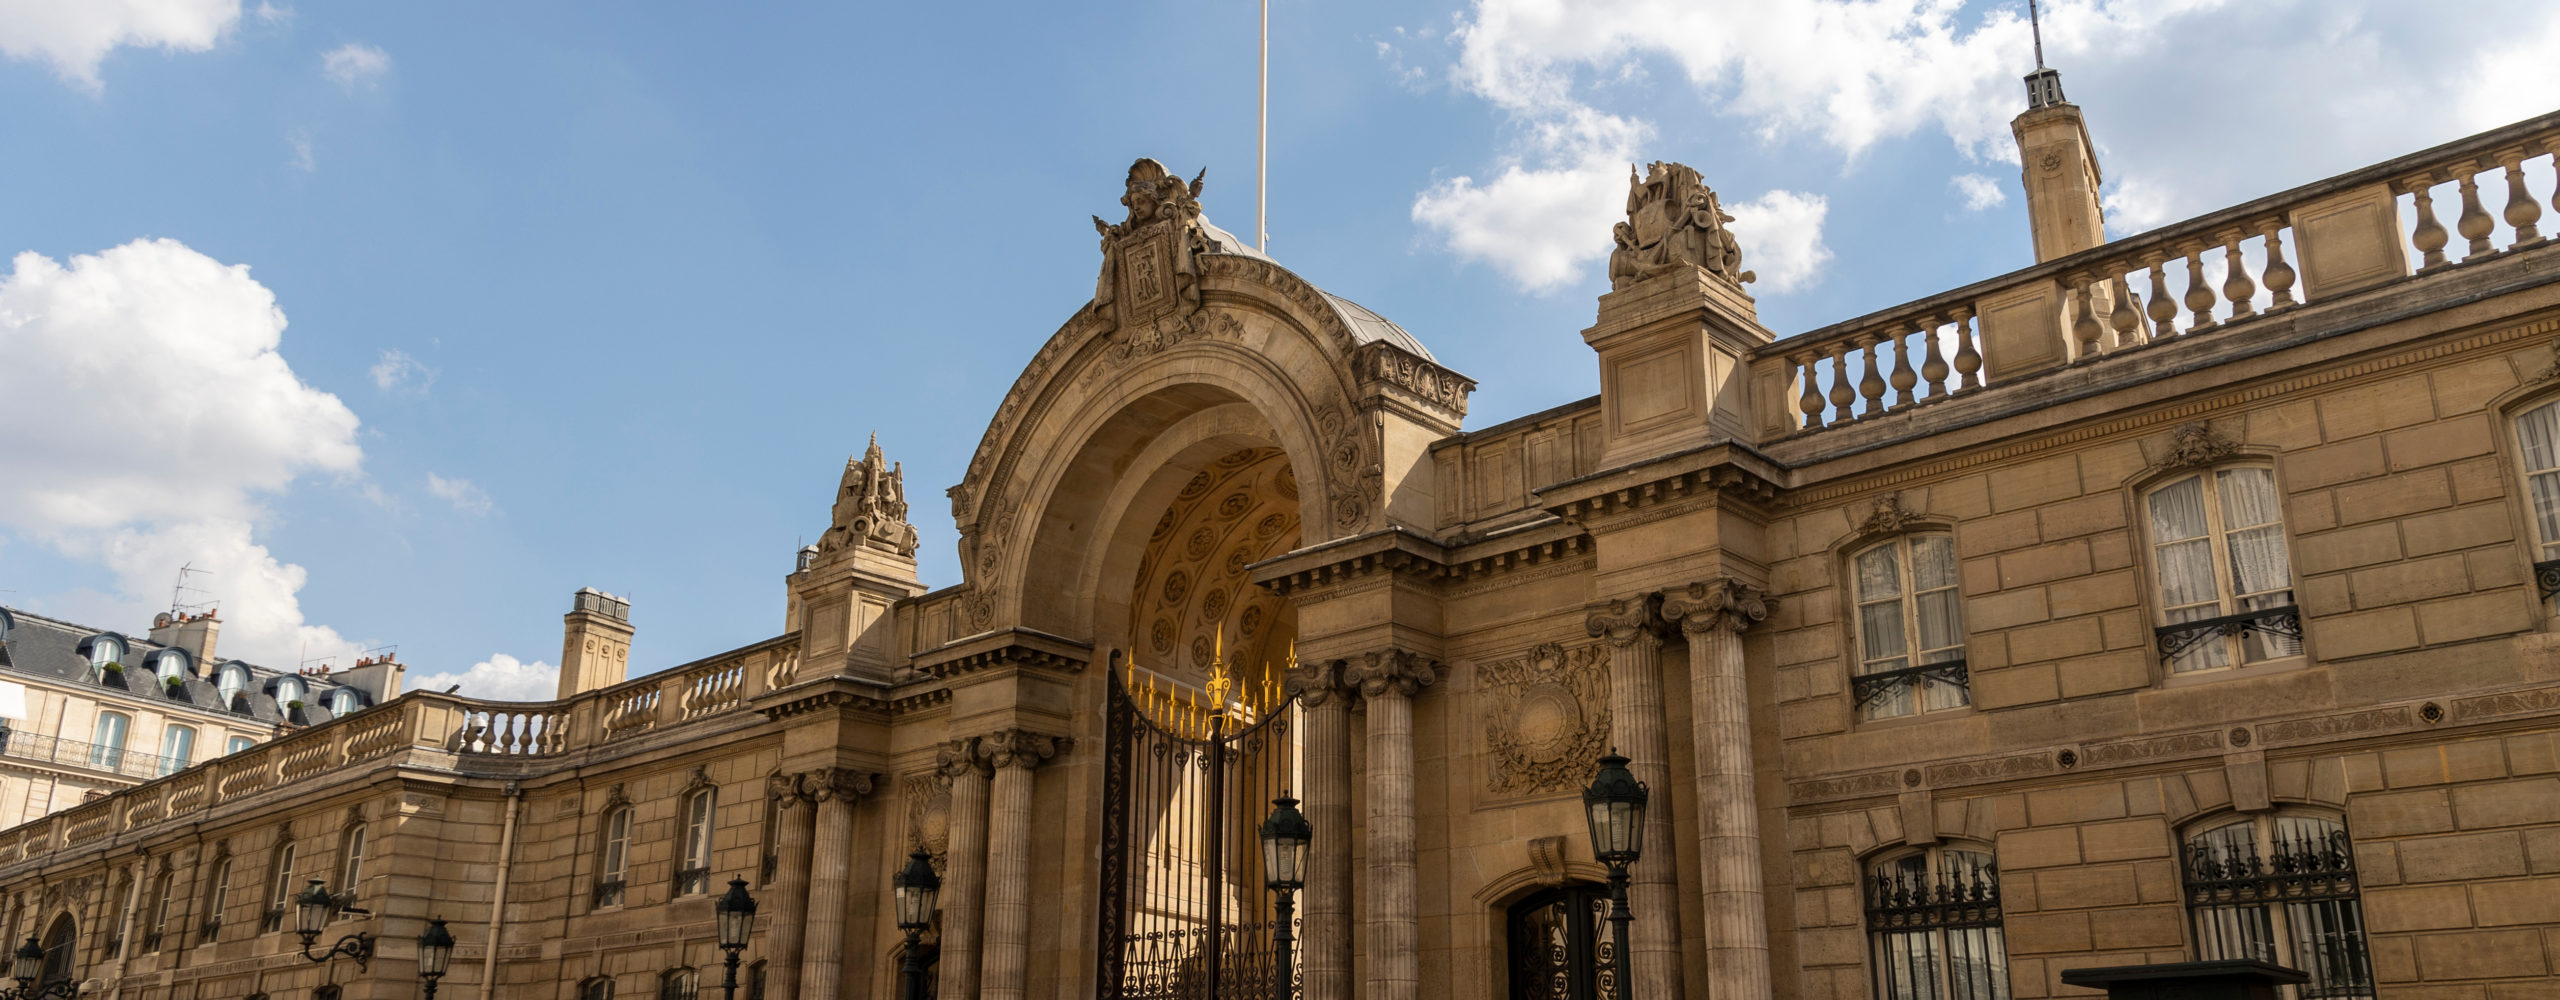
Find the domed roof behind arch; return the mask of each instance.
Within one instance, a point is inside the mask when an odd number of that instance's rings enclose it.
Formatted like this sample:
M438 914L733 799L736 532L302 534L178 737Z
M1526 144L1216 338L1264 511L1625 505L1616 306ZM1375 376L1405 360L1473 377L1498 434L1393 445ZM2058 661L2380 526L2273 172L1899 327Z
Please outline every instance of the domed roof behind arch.
M1434 362L1438 360L1418 338L1391 320L1376 312L1308 281L1350 330L1356 342L1365 344L1383 342ZM1304 280L1303 276L1210 221L1204 214L1195 221L1208 239L1208 253L1241 256L1264 261Z

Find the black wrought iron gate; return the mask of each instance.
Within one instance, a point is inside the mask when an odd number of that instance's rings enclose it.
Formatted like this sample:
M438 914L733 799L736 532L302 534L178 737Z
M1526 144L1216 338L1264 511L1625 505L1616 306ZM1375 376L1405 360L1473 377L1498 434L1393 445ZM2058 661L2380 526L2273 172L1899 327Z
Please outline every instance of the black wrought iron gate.
M1284 971L1274 943L1274 897L1265 887L1258 829L1273 800L1297 787L1299 752L1289 724L1292 699L1281 697L1273 679L1237 684L1219 670L1203 690L1194 690L1136 671L1115 650L1109 674L1100 907L1099 997L1135 1000L1260 1000L1275 997L1280 975L1297 991L1295 954Z

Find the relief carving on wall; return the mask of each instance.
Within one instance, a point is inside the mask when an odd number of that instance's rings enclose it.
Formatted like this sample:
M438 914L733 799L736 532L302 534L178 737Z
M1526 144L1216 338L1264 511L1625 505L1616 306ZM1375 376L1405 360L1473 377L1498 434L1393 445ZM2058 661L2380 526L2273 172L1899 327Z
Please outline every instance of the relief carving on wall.
M938 772L902 776L901 795L907 804L908 822L907 844L911 847L921 847L931 856L931 864L938 872L947 870L949 810L951 799L949 787Z
M1482 697L1488 793L1499 796L1522 796L1555 793L1580 788L1590 777L1591 762L1605 749L1610 729L1606 647L1595 643L1570 650L1550 642L1515 658L1479 664L1476 678Z

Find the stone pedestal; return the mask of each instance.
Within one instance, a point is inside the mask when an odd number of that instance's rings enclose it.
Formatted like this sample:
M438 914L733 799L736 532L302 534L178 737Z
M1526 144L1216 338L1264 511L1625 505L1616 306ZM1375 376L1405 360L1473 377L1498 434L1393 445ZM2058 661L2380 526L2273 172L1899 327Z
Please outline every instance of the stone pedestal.
M980 939L986 878L989 777L975 738L945 743L938 755L939 774L949 785L947 868L939 898L942 916L938 971L940 1000L974 1000L978 993Z
M1437 665L1401 650L1367 654L1347 669L1346 679L1360 686L1366 719L1367 755L1367 970L1362 1000L1417 1000L1419 993L1417 844L1416 839L1412 697L1437 679Z
M1659 654L1663 641L1653 599L1648 597L1606 601L1587 608L1586 629L1608 645L1612 742L1637 780L1655 790L1669 788L1668 751ZM1644 833L1645 852L1630 870L1632 996L1676 1000L1683 994L1675 847L1672 843L1672 796L1665 791L1652 797Z
M988 809L987 853L984 932L978 996L998 1000L1022 1000L1025 991L1031 886L1031 817L1034 769L1057 752L1057 741L1052 737L1017 730L998 733L979 741L983 758L993 771Z
M1662 616L1678 623L1688 638L1695 738L1703 907L1710 997L1714 1000L1767 1000L1771 993L1758 812L1750 740L1749 702L1741 632L1767 617L1774 605L1759 588L1720 578L1667 595Z

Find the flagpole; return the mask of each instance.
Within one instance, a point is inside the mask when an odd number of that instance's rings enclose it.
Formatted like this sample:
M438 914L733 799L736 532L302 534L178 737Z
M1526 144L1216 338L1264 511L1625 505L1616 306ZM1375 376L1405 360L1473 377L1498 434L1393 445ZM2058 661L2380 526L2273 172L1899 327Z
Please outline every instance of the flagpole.
M1268 72L1269 68L1268 29L1269 0L1261 0L1260 69L1257 120L1257 190L1256 227L1258 252L1267 252L1267 154Z

